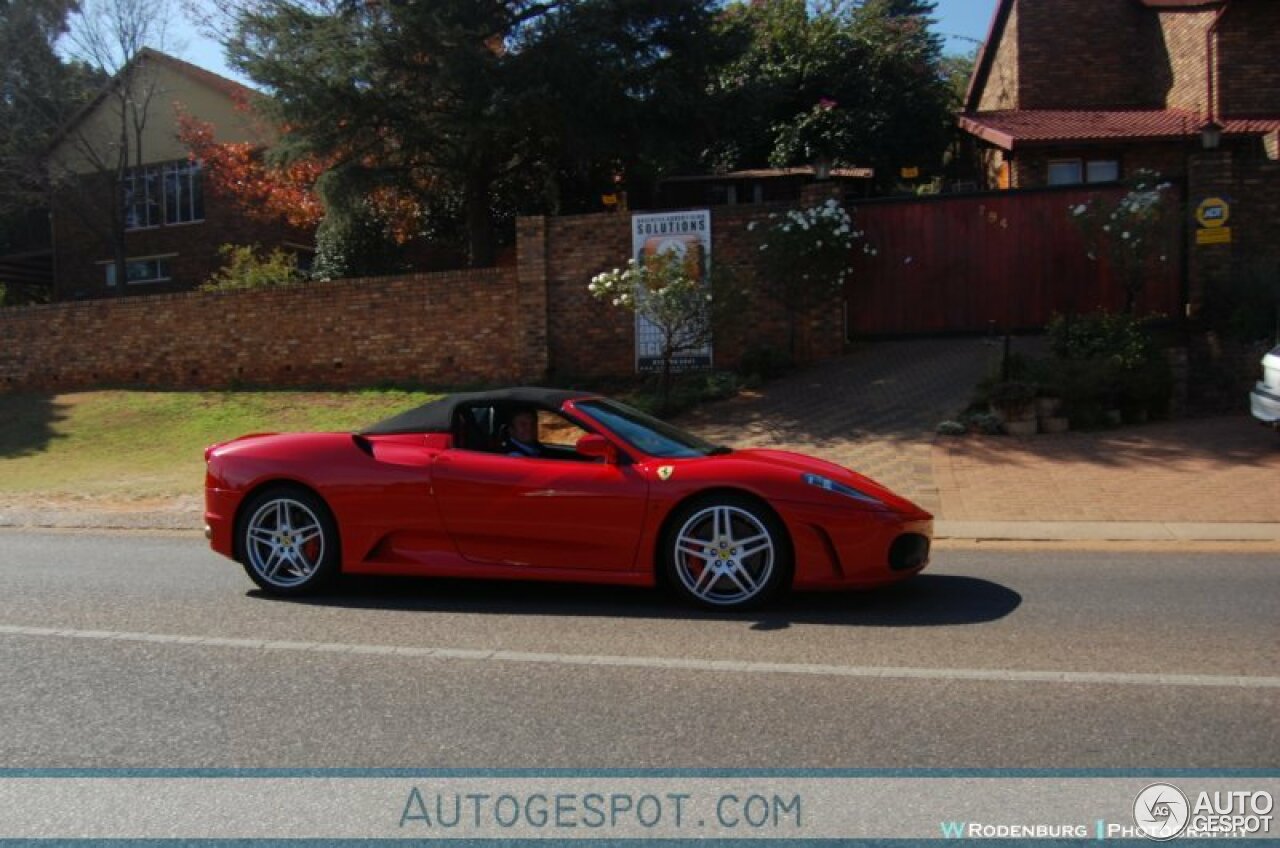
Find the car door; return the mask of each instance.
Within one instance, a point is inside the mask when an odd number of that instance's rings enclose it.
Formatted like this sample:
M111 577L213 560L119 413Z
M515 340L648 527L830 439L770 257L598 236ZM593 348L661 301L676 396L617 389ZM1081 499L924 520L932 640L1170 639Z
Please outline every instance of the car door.
M455 448L442 452L432 464L432 489L445 525L462 555L473 562L561 569L625 571L633 567L648 499L648 482L629 465L556 458L531 458Z

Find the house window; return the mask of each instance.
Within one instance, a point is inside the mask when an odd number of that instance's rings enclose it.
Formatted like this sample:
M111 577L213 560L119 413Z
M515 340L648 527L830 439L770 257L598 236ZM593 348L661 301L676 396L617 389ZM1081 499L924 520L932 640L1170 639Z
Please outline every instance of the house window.
M202 221L204 217L203 200L203 192L200 163L187 160L170 164L164 166L165 224L175 224Z
M1048 185L1071 185L1083 183L1101 183L1120 180L1120 166L1118 160L1112 159L1064 159L1049 161Z
M1091 183L1112 182L1120 180L1120 169L1118 160L1089 160L1086 165L1086 182Z
M126 229L132 230L156 227L162 224L180 224L204 220L202 175L200 163L183 160L178 162L129 169L123 178L126 200Z
M1069 160L1054 160L1049 162L1048 184L1052 186L1078 184L1082 182L1082 161L1077 159Z
M162 196L160 181L161 177L159 168L152 166L129 169L123 178L126 209L126 229L142 229L160 225Z
M170 280L169 260L176 254L171 255L127 259L126 270L127 281L129 285L163 282ZM107 285L112 287L116 286L116 263L107 261L98 263L104 265Z

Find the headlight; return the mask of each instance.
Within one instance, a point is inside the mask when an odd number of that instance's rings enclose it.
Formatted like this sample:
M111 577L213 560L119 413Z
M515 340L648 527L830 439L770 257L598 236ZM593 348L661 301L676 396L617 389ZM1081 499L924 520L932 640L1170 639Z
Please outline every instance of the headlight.
M819 475L811 473L805 473L802 477L803 482L827 491L847 496L867 503L882 504L883 502L877 498L848 485L840 483Z

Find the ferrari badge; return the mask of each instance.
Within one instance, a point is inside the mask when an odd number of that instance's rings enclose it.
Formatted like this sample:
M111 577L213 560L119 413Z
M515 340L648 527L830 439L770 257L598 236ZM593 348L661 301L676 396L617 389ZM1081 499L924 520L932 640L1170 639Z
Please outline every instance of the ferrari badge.
M674 472L674 467L669 465L661 466L657 469L658 478L663 481L668 480Z

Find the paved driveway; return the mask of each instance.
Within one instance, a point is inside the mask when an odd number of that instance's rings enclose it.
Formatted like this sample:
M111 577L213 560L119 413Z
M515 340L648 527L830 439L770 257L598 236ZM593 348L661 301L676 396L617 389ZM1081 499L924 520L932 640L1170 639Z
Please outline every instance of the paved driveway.
M865 346L842 358L811 367L737 398L701 407L679 422L712 440L741 447L773 447L814 454L866 474L936 513L941 505L933 471L932 446L936 424L966 406L975 385L999 360L1000 348L982 339L957 339L884 342Z
M945 519L956 521L1213 522L1280 522L1280 436L1243 415L1161 422L1115 430L1029 437L936 437L934 427L966 405L977 382L999 363L1000 348L979 338L878 343L773 382L758 392L699 409L681 422L711 439L731 445L788 449L817 455L871 476ZM1037 345L1037 340L1018 340L1022 351Z

